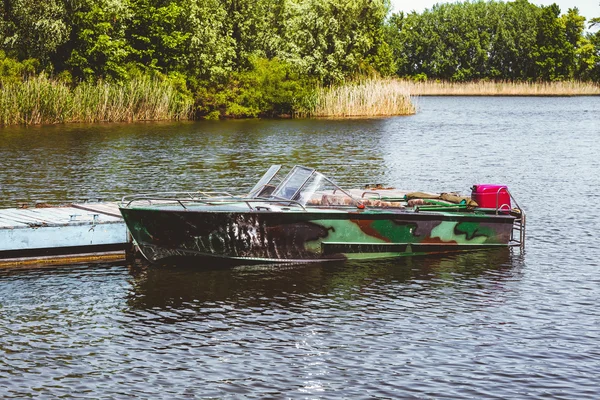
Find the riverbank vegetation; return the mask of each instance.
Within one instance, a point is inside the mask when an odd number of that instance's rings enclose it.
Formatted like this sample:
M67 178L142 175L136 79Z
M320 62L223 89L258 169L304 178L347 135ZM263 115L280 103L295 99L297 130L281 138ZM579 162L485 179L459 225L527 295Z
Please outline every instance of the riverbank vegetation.
M182 95L170 82L144 76L133 78L121 83L101 82L94 83L84 82L72 88L68 85L57 80L50 80L43 74L22 81L3 84L0 93L0 125L23 124L48 124L74 122L108 122L189 119L193 99L188 96Z
M410 83L396 80L375 79L371 78L328 87L320 87L315 94L313 107L309 109L307 115L314 117L362 117L367 116L371 117L397 115L409 115L415 113L415 106L409 91Z
M410 81L405 81L406 90L413 95L420 96L532 96L591 96L600 95L600 85L592 82L570 81L538 82L506 81L508 82L496 81L458 82L444 81L424 81L420 82Z
M421 13L390 13L390 0L78 0L48 0L43 2L23 1L0 1L0 124L53 123L75 121L127 121L152 119L314 116L386 115L415 112L407 102L407 87L416 94L518 94L562 94L565 87L576 95L585 86L592 95L600 79L600 32L585 32L585 18L575 9L561 11L556 5L538 6L523 0L505 2L492 0L437 5Z

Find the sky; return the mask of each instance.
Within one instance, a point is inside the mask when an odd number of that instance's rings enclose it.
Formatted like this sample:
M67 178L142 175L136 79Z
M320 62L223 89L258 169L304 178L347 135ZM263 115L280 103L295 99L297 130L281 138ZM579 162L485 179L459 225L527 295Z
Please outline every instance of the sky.
M553 3L557 3L561 10L561 14L566 13L569 8L578 7L580 15L584 16L588 20L595 17L600 17L600 0L529 0L530 3L538 5L549 5ZM398 12L402 11L406 12L415 11L419 13L426 9L430 9L434 5L438 3L457 2L455 1L429 0L391 0L392 8L393 12Z

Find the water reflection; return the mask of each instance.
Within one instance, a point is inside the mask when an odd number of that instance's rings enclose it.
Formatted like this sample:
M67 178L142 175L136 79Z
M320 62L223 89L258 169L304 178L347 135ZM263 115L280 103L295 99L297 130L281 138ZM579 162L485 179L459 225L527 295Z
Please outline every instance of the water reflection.
M379 291L394 298L398 296L435 296L444 287L455 287L463 285L484 285L494 290L501 290L503 279L518 279L523 261L521 256L510 249L493 250L431 257L407 257L394 260L363 262L341 262L286 266L255 266L228 268L157 267L146 267L132 273L132 289L126 303L133 309L197 309L201 313L204 308L217 304L235 303L236 307L268 307L273 304L280 308L300 308L302 303L322 298L343 298L367 292ZM198 318L197 314L183 313L178 318Z
M311 120L263 121L259 120L93 125L74 125L43 127L8 127L0 130L0 168L4 173L0 175L0 207L13 207L16 203L41 201L55 203L98 198L115 200L126 194L151 190L193 190L209 188L234 192L248 190L271 164L306 164L332 175L341 183L348 185L371 183L374 179L379 181L384 174L381 140L389 123L384 119L344 121Z

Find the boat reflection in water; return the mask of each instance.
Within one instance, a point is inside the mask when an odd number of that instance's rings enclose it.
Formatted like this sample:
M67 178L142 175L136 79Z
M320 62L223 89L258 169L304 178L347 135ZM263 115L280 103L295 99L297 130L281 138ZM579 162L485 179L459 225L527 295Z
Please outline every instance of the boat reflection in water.
M251 266L223 268L218 264L213 267L182 266L155 268L148 265L133 271L132 290L127 301L131 308L153 311L169 309L169 317L157 315L158 319L164 322L192 319L201 319L214 311L213 307L220 308L228 304L237 308L259 307L296 308L303 303L325 298L345 297L352 294L361 296L366 292L391 297L444 296L442 288L466 285L479 285L482 281L493 286L494 290L503 291L503 281L518 279L523 261L521 255L508 248L422 257L406 257L392 260L356 261L266 266ZM178 314L177 310L195 310Z

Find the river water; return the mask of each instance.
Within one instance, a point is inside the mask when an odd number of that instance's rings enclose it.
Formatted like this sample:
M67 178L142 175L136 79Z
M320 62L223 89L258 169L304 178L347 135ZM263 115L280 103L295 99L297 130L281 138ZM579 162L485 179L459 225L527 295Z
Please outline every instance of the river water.
M52 269L0 271L0 397L153 398L521 398L596 399L600 397L600 293L597 192L600 188L600 97L544 98L520 97L420 97L416 116L379 119L247 121L3 128L0 132L0 206L12 207L20 203L59 203L89 199L117 200L121 195L150 190L195 190L208 187L236 192L247 190L271 163L313 165L348 188L374 182L407 189L436 191L463 190L476 183L506 183L528 216L526 251L488 251L436 257L417 257L386 261L278 267L129 268L125 265L60 266Z

